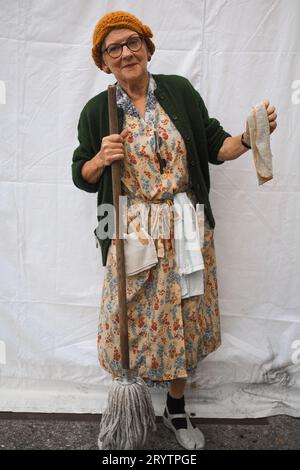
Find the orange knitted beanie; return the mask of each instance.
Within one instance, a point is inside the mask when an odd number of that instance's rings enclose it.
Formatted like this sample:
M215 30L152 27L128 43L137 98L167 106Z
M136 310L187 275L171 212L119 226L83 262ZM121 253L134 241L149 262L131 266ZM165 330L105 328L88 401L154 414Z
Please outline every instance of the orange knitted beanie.
M96 25L93 36L93 42L92 55L95 63L101 70L103 66L101 46L105 38L111 30L118 28L123 28L130 29L136 32L140 35L144 37L149 51L151 55L154 54L155 46L151 39L153 36L151 29L146 25L142 23L139 19L130 13L123 11L115 11L105 15L100 19Z

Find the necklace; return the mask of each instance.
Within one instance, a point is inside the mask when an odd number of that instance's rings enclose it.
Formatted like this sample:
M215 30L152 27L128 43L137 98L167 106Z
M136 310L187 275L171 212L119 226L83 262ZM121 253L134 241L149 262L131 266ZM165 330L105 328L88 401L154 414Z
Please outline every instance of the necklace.
M160 172L162 175L167 164L166 160L161 157L160 152L160 147L162 142L162 138L159 135L158 131L156 130L154 130L155 148L155 153L158 160L160 169Z

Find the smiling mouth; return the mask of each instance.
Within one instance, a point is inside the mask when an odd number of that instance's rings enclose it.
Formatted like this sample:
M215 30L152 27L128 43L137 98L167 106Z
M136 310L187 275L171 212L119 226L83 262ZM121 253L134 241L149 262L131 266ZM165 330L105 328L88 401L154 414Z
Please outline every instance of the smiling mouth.
M137 65L136 63L131 63L133 64L128 64L122 67L124 68L131 67Z

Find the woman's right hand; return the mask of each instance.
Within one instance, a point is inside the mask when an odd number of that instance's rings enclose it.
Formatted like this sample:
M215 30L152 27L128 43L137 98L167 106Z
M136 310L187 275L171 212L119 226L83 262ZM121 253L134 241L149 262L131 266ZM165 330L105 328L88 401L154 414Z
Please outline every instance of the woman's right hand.
M115 161L124 159L125 155L124 148L124 141L126 137L129 133L129 129L124 129L120 134L112 134L103 138L102 141L100 150L95 156L99 163L101 162L101 166L107 166L111 165Z
M119 134L114 134L104 137L102 140L100 151L90 160L84 163L81 170L81 174L84 180L91 184L95 184L99 182L105 168L107 166L111 165L114 161L123 159L125 155L124 147L124 143L126 136L130 133L129 129L125 129Z

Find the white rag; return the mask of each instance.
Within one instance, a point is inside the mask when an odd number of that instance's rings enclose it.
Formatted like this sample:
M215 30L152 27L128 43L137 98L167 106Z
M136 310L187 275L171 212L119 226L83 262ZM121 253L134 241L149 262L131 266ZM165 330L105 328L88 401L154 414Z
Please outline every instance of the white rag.
M135 275L141 272L151 268L156 265L157 265L158 261L157 253L153 239L141 226L136 229L128 234L124 233L124 248L125 266L126 274L129 276Z
M270 134L268 117L266 108L264 104L261 103L254 106L247 117L250 135L250 139L259 186L273 178L272 159L272 154L270 144Z
M204 290L203 272L204 268L204 264L201 249L204 234L202 224L203 220L201 209L201 205L197 203L196 211L186 192L182 192L174 195L174 232L175 256L180 276L181 286L181 298L184 299L194 296L203 294ZM129 276L135 275L158 264L158 257L153 239L136 219L131 222L131 228L132 232L128 234L124 234L124 246L126 274Z
M201 249L201 233L197 218L196 211L186 192L182 192L174 195L174 205L175 209L174 226L175 250L176 261L178 266L178 271L181 278L182 299L198 295L202 295L204 291L203 275L204 265Z

